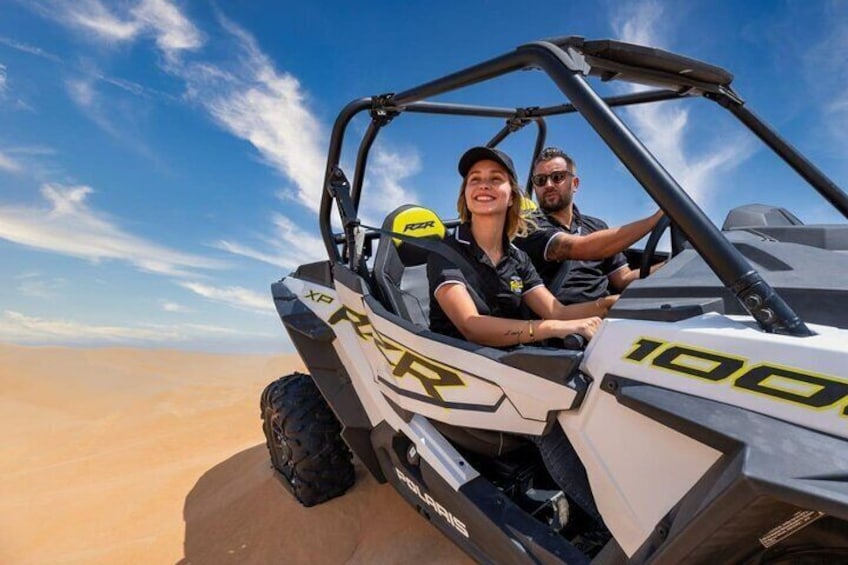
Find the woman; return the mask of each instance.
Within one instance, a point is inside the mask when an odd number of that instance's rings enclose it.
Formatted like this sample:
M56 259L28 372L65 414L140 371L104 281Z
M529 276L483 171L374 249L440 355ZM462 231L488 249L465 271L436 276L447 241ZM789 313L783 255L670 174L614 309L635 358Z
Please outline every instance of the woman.
M462 222L445 242L468 260L465 269L440 254L431 254L428 260L428 276L430 287L430 330L485 345L499 347L519 345L577 333L590 340L617 296L604 297L594 302L564 306L544 285L526 254L511 244L513 236L526 233L527 225L521 213L521 192L511 159L502 151L486 147L473 147L461 157L458 168L463 180L457 206ZM474 270L477 288L470 289L468 267ZM541 319L527 320L525 305Z
M577 333L588 339L592 338L609 308L619 296L608 296L589 303L562 305L544 285L526 254L511 244L511 238L528 230L521 212L521 192L511 159L500 150L484 147L473 147L461 157L458 168L463 180L457 203L461 223L445 242L466 259L464 267L456 264L442 254L430 253L427 266L430 292L430 330L494 347L514 346ZM535 439L549 473L568 497L582 509L592 524L587 535L596 535L604 543L610 537L594 502L584 467L564 433L560 429ZM529 307L540 319L528 320L522 305ZM471 288L468 278L479 288Z

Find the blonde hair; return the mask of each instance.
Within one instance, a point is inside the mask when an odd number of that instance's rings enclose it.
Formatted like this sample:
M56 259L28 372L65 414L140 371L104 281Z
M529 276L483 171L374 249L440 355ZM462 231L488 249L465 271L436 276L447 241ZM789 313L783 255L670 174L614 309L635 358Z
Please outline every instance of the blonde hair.
M508 175L511 190L512 202L508 208L505 221L504 228L507 238L510 242L515 236L522 237L527 235L536 224L528 219L522 212L521 202L524 197L522 190L517 181L512 175ZM467 177L463 179L457 202L457 209L461 222L466 223L471 222L471 213L468 209L465 197L465 190L467 182Z

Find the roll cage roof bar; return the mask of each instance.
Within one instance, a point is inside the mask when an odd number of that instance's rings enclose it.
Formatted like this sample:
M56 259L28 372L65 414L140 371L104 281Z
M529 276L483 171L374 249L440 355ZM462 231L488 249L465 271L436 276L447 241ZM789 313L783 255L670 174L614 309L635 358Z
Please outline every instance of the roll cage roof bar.
M331 262L349 261L351 268L368 275L360 252L364 238L357 215L369 151L380 129L403 112L502 118L507 123L487 144L493 146L532 121L538 126L534 160L544 145L546 132L544 117L577 112L582 115L683 234L764 331L797 336L812 335L807 326L718 229L610 108L700 95L731 111L736 117L848 219L848 195L746 107L730 85L734 77L724 69L666 51L610 40L587 41L580 37L570 36L525 44L508 53L402 92L352 100L339 114L332 130L319 217L321 232ZM530 67L544 71L570 102L545 108L533 107L515 109L430 102L426 99ZM362 139L357 156L352 187L339 164L346 129L352 118L364 110L369 112L372 120ZM603 81L616 80L651 85L660 89L625 95L602 98L589 86L584 76L599 76ZM337 202L344 233L336 235L331 232L330 216L333 200ZM339 252L338 245L343 244L344 256Z

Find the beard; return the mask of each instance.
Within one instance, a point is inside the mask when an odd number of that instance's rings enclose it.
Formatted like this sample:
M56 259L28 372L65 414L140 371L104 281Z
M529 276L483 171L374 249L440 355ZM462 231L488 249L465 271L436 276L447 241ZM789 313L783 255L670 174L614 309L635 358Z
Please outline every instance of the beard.
M558 192L552 192L554 193L543 194L542 198L539 199L539 206L545 213L554 213L565 209L570 206L573 200L573 195L569 193L565 194Z

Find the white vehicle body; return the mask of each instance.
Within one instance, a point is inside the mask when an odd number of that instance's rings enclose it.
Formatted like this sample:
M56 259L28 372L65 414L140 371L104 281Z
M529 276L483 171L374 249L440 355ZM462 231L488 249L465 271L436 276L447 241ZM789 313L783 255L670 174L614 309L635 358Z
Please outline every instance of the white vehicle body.
M340 495L354 482L351 452L378 481L391 483L408 502L474 559L486 563L646 563L786 562L797 557L848 557L848 225L805 225L786 209L756 203L732 209L718 229L614 112L613 107L685 99L707 100L726 110L848 219L848 195L748 109L732 87L732 73L682 55L622 42L569 36L526 44L509 53L405 91L354 100L340 112L331 134L318 221L328 260L303 265L271 287L278 314L310 373L289 375L268 386L262 396L263 425L273 465L298 500L310 506ZM427 254L441 254L466 273L441 240L459 221L444 222L430 211L409 203L388 214L381 228L363 226L358 216L369 152L381 128L408 112L506 119L506 124L487 144L490 148L528 124L538 125L531 163L545 142L545 118L578 113L665 214L642 250L628 249L630 265L644 275L627 287L585 350L570 350L552 343L496 349L437 334L428 329ZM544 71L565 97L566 104L506 108L429 101L434 97L521 70ZM563 433L586 472L593 499L608 529L601 547L588 547L591 532L566 502L569 494L538 455L540 442ZM343 139L354 115L367 111L372 121L362 133L351 183L341 166ZM596 77L653 86L654 90L602 97L588 85ZM666 228L671 228L671 252L661 257L656 245Z

